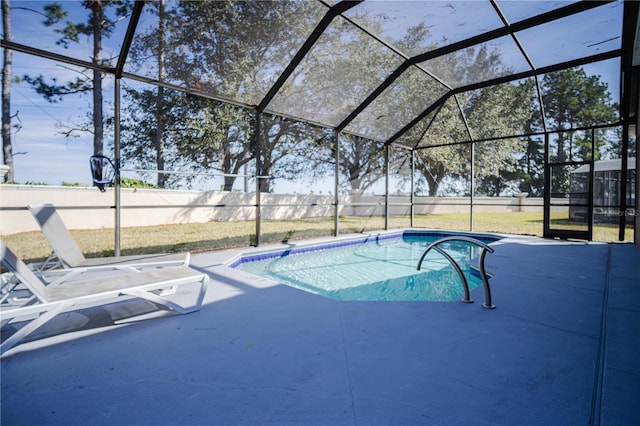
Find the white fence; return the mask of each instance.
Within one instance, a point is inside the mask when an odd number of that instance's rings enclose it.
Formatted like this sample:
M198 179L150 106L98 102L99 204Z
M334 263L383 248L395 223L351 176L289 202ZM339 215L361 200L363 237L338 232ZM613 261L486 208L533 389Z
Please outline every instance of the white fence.
M256 193L209 191L194 191L122 188L120 197L122 209L121 227L152 226L170 224L199 223L218 221L256 220ZM0 235L6 235L40 230L25 206L31 204L51 203L57 207L63 220L70 229L84 229L113 228L115 223L114 205L115 197L113 189L108 189L103 193L93 187L74 187L1 184L0 189ZM279 220L312 217L333 216L335 211L334 196L304 195L260 194L261 218ZM542 211L542 199L518 197L474 197L474 212L489 211L493 212ZM347 216L356 215L367 216L384 215L385 196L363 196L355 194L339 198L339 214ZM469 197L415 197L415 214L440 214L469 211ZM410 215L410 196L390 196L390 215Z

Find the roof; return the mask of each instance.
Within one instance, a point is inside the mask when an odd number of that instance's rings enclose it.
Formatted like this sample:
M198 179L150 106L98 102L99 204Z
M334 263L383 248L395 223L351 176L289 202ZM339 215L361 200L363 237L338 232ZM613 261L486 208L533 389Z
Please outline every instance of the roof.
M594 162L594 171L597 172L612 171L616 171L621 170L622 160L620 159L612 159L608 160L600 160ZM628 170L635 170L636 161L635 157L629 157L627 160ZM590 165L583 165L571 172L574 173L588 173Z

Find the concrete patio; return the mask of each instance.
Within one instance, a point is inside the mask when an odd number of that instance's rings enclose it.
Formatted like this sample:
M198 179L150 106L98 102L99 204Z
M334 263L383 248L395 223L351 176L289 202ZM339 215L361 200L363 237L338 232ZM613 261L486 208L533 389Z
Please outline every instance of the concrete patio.
M484 299L481 286L471 291L475 304L418 302L339 302L228 269L224 264L238 250L193 255L192 266L208 272L212 278L202 310L182 317L158 312L146 302L129 302L60 316L31 341L13 348L1 361L2 401L0 422L4 425L401 425L637 425L640 412L640 250L630 244L606 244L552 241L525 237L511 237L493 245L496 252L487 256L487 268L496 275L491 281L495 311L480 307ZM117 325L114 320L139 312L149 312L144 319Z

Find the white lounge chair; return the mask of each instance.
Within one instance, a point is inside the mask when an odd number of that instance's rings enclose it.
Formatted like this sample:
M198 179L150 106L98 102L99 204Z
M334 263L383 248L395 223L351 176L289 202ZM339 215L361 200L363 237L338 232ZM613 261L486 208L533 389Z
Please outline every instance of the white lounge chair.
M0 307L0 322L3 327L14 320L31 320L0 344L0 355L17 344L27 336L59 314L89 307L101 306L130 298L138 298L145 299L181 314L197 311L201 306L206 290L209 276L184 265L150 269L135 273L122 273L100 274L100 278L90 278L62 283L55 286L48 286L20 259L0 240L0 251L2 264L17 276L21 283L36 296L29 304L17 306L11 305ZM161 291L170 286L194 285L199 283L194 304L186 305L167 299Z
M39 225L44 235L53 249L53 254L39 270L43 271L48 269L47 265L52 257L57 257L56 266L60 265L68 271L50 284L58 284L65 281L78 274L89 270L94 271L100 269L117 269L133 271L137 271L143 268L174 265L180 265L189 266L190 252L167 254L158 254L89 258L85 257L52 204L44 204L40 205L29 205L28 208Z

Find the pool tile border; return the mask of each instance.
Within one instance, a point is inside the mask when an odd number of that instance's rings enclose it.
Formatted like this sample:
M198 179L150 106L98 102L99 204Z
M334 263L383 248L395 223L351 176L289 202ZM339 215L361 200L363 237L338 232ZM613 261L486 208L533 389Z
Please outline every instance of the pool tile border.
M493 234L489 234L468 232L461 232L442 230L419 230L410 229L397 232L363 236L362 238L358 238L340 241L312 244L307 246L288 248L279 248L266 252L252 254L244 253L226 265L231 268L236 268L241 264L299 254L338 248L354 245L402 238L408 236L425 237L440 236L453 236L457 235L478 237L481 241L488 243L500 240L502 237Z

